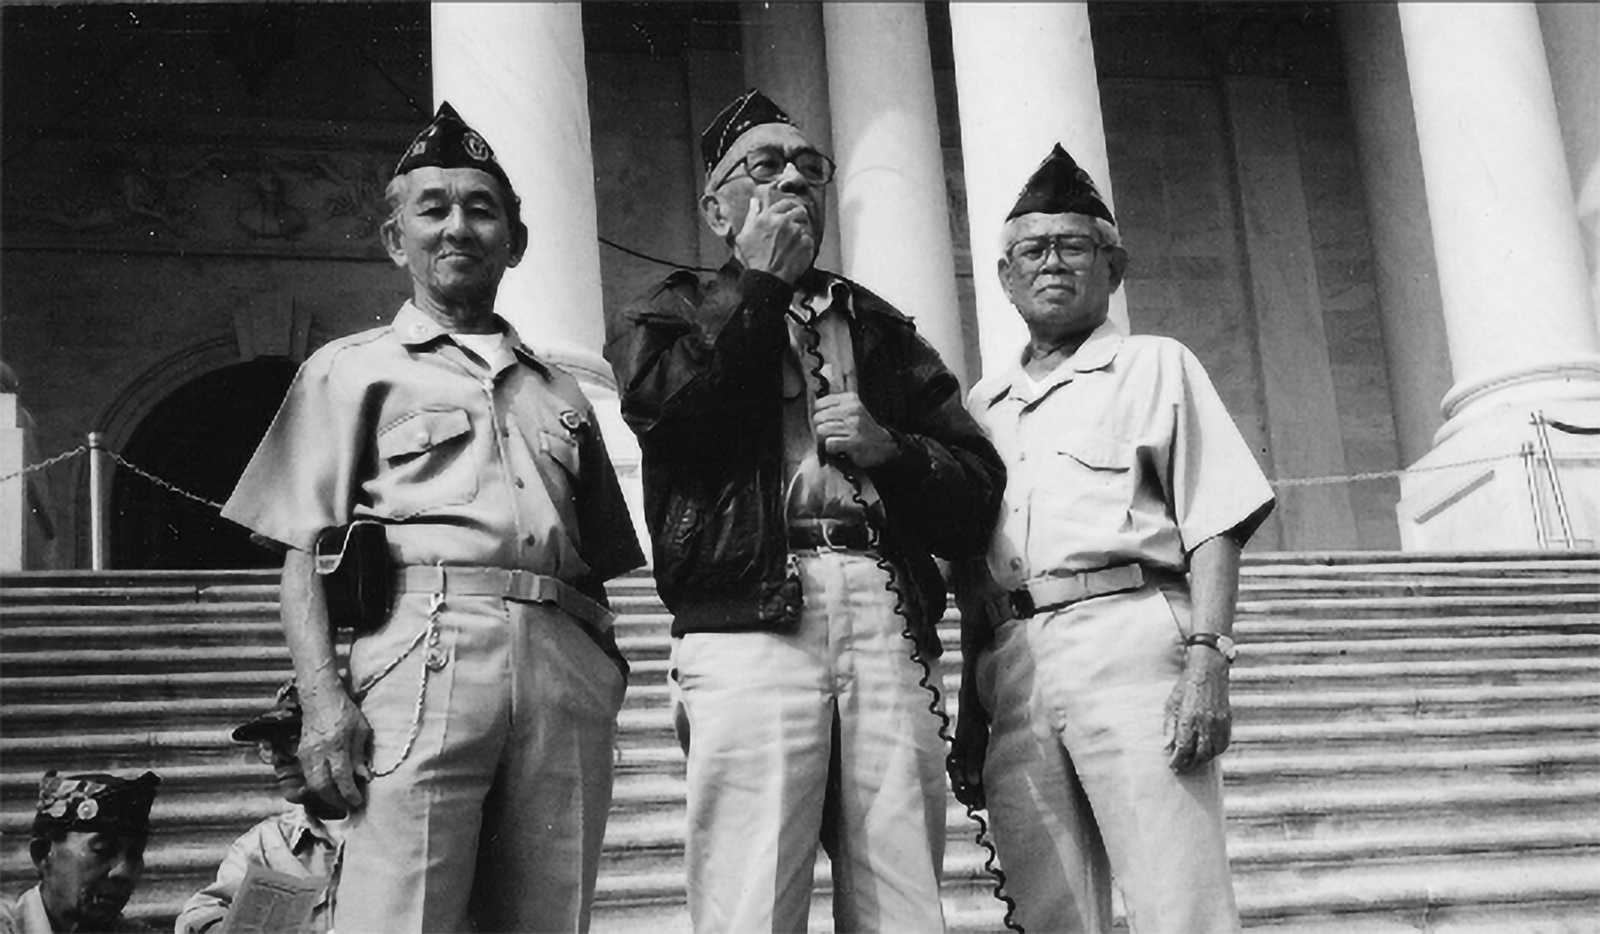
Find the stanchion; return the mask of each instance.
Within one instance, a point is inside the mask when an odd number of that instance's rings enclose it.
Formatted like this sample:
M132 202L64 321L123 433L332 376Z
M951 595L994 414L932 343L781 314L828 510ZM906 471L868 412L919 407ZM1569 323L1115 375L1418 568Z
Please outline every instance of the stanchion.
M88 434L90 530L90 562L92 570L99 571L107 569L108 535L108 511L106 507L105 466L107 457L102 445L103 435L98 430Z

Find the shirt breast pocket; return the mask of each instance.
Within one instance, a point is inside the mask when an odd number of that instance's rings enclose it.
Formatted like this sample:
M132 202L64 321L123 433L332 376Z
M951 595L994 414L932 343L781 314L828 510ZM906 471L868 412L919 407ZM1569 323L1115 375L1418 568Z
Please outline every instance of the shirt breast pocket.
M568 476L571 482L576 482L581 473L580 449L577 440L569 436L541 429L539 433L539 443L540 453L560 466Z
M1051 481L1048 485L1048 507L1062 518L1075 523L1118 527L1126 515L1131 504L1136 473L1134 445L1115 437L1103 434L1081 433L1065 436L1058 441L1051 465Z
M461 408L427 408L408 413L385 426L377 437L378 474L368 486L376 513L397 519L472 501L478 493L478 467L471 453L473 433L469 413Z

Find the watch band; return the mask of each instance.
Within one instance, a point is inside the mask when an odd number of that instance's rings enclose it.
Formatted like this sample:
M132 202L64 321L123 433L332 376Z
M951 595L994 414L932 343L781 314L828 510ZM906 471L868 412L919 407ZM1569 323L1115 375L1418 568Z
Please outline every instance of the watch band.
M1228 636L1211 632L1196 632L1187 636L1184 641L1185 646L1203 645L1217 651L1230 664L1234 661L1237 655L1237 649L1234 641Z

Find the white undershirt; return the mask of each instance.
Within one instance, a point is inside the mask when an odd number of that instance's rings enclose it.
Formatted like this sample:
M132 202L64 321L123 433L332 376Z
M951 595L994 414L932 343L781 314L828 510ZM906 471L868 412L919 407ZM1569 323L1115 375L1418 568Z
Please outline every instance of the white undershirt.
M466 333L454 332L449 336L460 345L471 351L486 362L491 371L496 373L513 362L513 355L507 343L505 332L481 333Z

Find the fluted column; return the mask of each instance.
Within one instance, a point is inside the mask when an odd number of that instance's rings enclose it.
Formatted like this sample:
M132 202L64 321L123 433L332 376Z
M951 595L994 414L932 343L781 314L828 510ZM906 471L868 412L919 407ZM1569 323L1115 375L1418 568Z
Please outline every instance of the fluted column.
M814 2L745 2L740 5L743 59L746 83L763 91L788 112L811 143L828 155L834 153L822 8ZM828 199L824 233L816 264L828 270L841 269L838 207L836 198Z
M1000 229L1025 180L1058 141L1091 176L1116 214L1086 3L999 3L953 2L949 4L960 117L967 208L983 370L988 372L1013 362L1028 336L1024 325L1005 295L996 276ZM1112 297L1112 319L1128 328L1125 294L1121 290Z
M1440 405L1451 384L1451 371L1420 156L1397 12L1393 3L1353 3L1340 6L1338 15L1368 214L1390 394L1401 464L1414 463L1432 448L1434 435L1444 422Z
M1551 76L1589 265L1591 302L1600 313L1600 3L1539 3L1538 12L1548 54Z
M839 167L834 194L838 200L843 272L874 290L915 319L920 333L934 346L965 386L967 369L955 278L952 238L924 9L922 4L843 2L824 4L826 50L835 152Z
M446 3L432 4L433 89L436 102L447 100L489 140L518 193L531 238L522 264L506 273L496 307L528 342L574 372L586 385L611 386L615 382L601 355L604 339L597 216L580 3Z
M641 456L634 436L622 420L612 372L602 355L605 335L593 161L580 3L440 3L432 4L432 70L435 101L449 100L465 120L486 135L515 187L529 231L529 245L520 266L506 272L495 307L540 354L574 373L592 402L641 540L645 538L642 505Z
M1600 477L1593 435L1551 435L1563 496L1540 473L1517 465L1518 452L1542 441L1528 421L1535 410L1578 426L1600 426L1600 334L1590 302L1585 259L1536 9L1529 3L1405 3L1399 8L1455 384L1444 400L1445 421L1434 448L1402 479L1402 541L1410 548L1496 548L1532 546L1555 525L1556 499L1563 498L1579 539L1600 537Z

